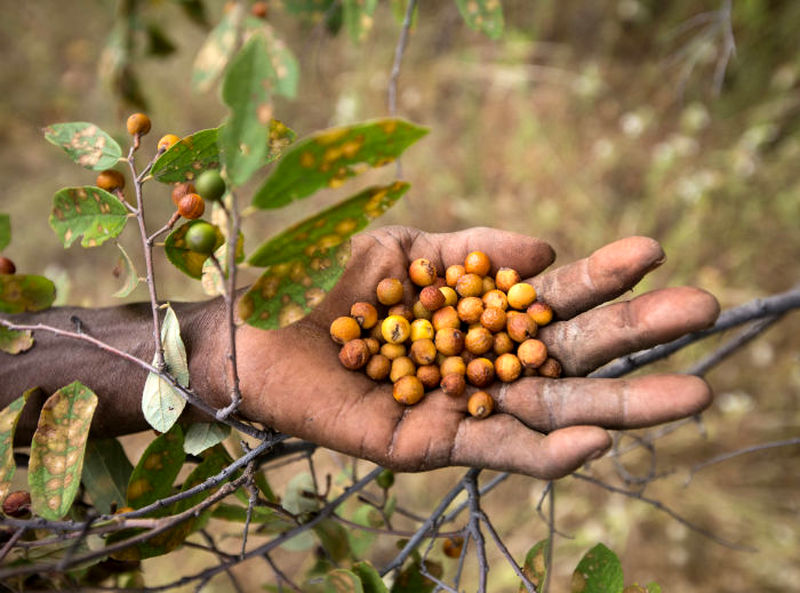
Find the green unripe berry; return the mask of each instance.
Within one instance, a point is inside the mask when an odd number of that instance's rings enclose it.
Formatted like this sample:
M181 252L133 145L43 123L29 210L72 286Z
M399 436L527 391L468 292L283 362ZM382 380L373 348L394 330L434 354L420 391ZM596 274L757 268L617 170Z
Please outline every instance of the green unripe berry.
M394 483L395 478L394 474L391 470L385 469L381 471L375 479L376 484L383 489L387 489L391 488Z
M187 229L184 238L187 248L195 252L206 255L210 255L214 250L217 240L217 232L214 226L206 222L202 221L194 224Z
M222 198L226 190L226 185L218 170L210 169L201 173L194 181L196 192L202 196L205 200L212 201L216 201Z

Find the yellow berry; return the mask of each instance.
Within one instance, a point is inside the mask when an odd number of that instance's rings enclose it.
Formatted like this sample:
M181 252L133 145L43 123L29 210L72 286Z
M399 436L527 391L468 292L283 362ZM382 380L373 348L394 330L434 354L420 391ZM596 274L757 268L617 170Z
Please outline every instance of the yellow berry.
M381 333L386 342L394 344L400 344L406 341L410 336L411 329L409 321L404 317L400 315L390 315L381 323Z
M413 375L403 377L394 383L393 390L393 396L395 400L402 404L409 405L415 404L421 400L424 394L424 387L420 379Z
M471 395L468 401L468 411L473 417L480 418L484 418L490 415L494 408L494 400L486 391L477 391Z
M491 262L486 254L480 251L473 251L466 256L464 264L465 273L472 273L481 276L486 276L489 272L491 266Z
M361 333L361 328L354 318L346 316L342 316L337 318L331 323L329 331L332 339L339 344L343 344L349 341L360 337Z
M127 118L126 126L130 135L145 135L151 130L151 122L149 117L142 113L134 113Z
M159 151L164 152L168 150L173 146L182 140L177 136L173 134L166 134L160 138L157 144L157 148Z
M507 295L509 306L515 309L523 310L527 308L531 303L535 301L537 295L535 289L530 284L524 283L517 283L509 288Z

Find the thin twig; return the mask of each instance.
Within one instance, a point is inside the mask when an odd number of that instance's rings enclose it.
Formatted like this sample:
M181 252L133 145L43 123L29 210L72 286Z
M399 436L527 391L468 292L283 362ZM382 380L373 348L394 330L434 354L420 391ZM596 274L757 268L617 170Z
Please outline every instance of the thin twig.
M212 536L205 530L201 530L202 537L207 541L211 551L213 552L218 559L230 560L233 556L225 553L218 548ZM229 579L234 590L238 593L244 593L244 590L232 570L230 568L225 571Z
M480 495L478 491L477 480L480 470L473 468L467 472L462 481L467 492L470 510L470 515L468 525L468 529L472 538L476 544L476 554L478 562L479 572L477 593L485 593L486 591L489 567L486 555L485 542L480 526L480 524L483 513L480 507Z
M555 483L550 480L548 492L548 537L545 555L546 563L545 576L542 588L542 593L546 593L549 591L550 579L552 571L554 551L554 540L557 532L555 526Z
M495 477L480 488L479 492L480 496L484 496L499 485L508 478L511 474L507 472L502 472ZM442 521L442 523L447 523L453 521L462 512L468 507L469 503L466 501L459 505L452 511L446 515Z
M409 0L402 25L401 32L395 50L394 59L390 74L387 92L388 96L388 106L389 114L393 117L397 115L397 92L402 60L407 46L414 12L417 4L416 0ZM396 173L398 178L403 178L403 173L401 161L398 157L396 164Z
M707 460L694 465L690 469L690 474L687 480L686 484L688 484L696 473L709 466L717 464L742 455L770 449L789 446L800 445L800 438L792 438L790 439L769 442L742 448L715 456Z
M710 531L695 524L677 513L659 501L645 496L638 492L634 492L616 487L596 478L577 472L570 475L574 478L585 481L617 494L641 501L663 512L681 524L694 531L723 546L737 551L756 552L755 548L730 542L718 536Z
M501 553L506 559L511 568L520 579L529 593L537 593L536 587L529 578L519 566L505 545L502 539L497 532L486 514L481 510L481 518L488 531Z
M281 582L285 583L288 586L294 591L298 593L303 593L302 589L297 585L277 566L268 553L263 555L263 557L272 569L277 577L279 581L279 587Z
M774 315L756 321L742 331L735 337L703 359L688 369L686 373L698 376L703 376L715 366L720 363L739 349L760 335L780 319L780 315Z

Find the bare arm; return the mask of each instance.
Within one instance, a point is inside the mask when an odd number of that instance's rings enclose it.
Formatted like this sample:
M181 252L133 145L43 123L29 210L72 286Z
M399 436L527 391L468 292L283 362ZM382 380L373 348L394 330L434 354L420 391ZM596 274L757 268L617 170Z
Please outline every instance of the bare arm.
M547 244L526 236L489 229L475 229L447 235L432 235L401 227L390 227L355 237L352 259L341 281L317 310L299 323L270 333L243 325L237 335L244 416L287 433L400 470L415 471L450 465L473 465L549 477L563 476L611 445L606 429L652 425L696 413L710 403L710 390L703 380L683 375L659 375L627 380L571 378L559 379L527 378L506 386L497 384L490 390L497 399L499 412L484 421L467 417L465 400L450 398L438 390L428 393L419 404L407 408L393 401L391 387L340 367L336 346L327 335L332 318L347 313L352 301L373 299L374 286L386 275L405 279L409 262L417 257L428 257L442 270L476 248L485 251L495 263L515 267L536 286L541 295L555 309L558 320L540 333L569 376L582 376L613 358L711 325L719 312L715 298L702 291L683 287L643 294L629 301L596 308L631 289L647 273L663 261L662 249L651 239L631 238L608 245L588 258L538 275L553 262L554 254ZM101 434L121 434L146 428L138 405L146 372L103 352L39 332L35 349L19 357L0 354L0 381L3 405L30 386L39 385L49 392L78 378L93 389L101 399L93 429ZM217 301L176 307L190 359L193 389L204 400L221 407L228 401L224 370L224 341L220 337L221 304ZM148 360L152 359L152 339L147 308L136 306L101 310L60 309L34 316L35 320L74 329L70 316L77 315L89 333ZM30 412L20 425L19 434L29 436L36 414Z

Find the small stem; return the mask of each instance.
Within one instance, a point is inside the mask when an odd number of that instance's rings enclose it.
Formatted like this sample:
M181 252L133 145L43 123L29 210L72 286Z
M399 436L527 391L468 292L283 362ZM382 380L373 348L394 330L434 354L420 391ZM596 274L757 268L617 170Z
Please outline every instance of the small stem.
M486 591L489 567L486 556L485 541L484 537L480 528L480 523L481 519L484 515L480 507L480 496L477 484L477 478L480 472L478 469L472 469L468 471L463 480L464 486L468 494L469 498L470 517L468 527L471 536L474 540L477 548L476 552L479 568L478 593L485 593Z
M136 217L138 224L143 247L146 271L146 282L149 290L154 329L153 333L155 348L155 359L154 366L161 373L166 367L160 328L159 309L155 279L152 252L153 242L148 236L145 222L142 192L142 183L137 174L134 161L134 152L138 145L139 134L135 138L134 145L129 152L128 163L133 177L137 204ZM146 169L147 171L152 165L152 161Z

